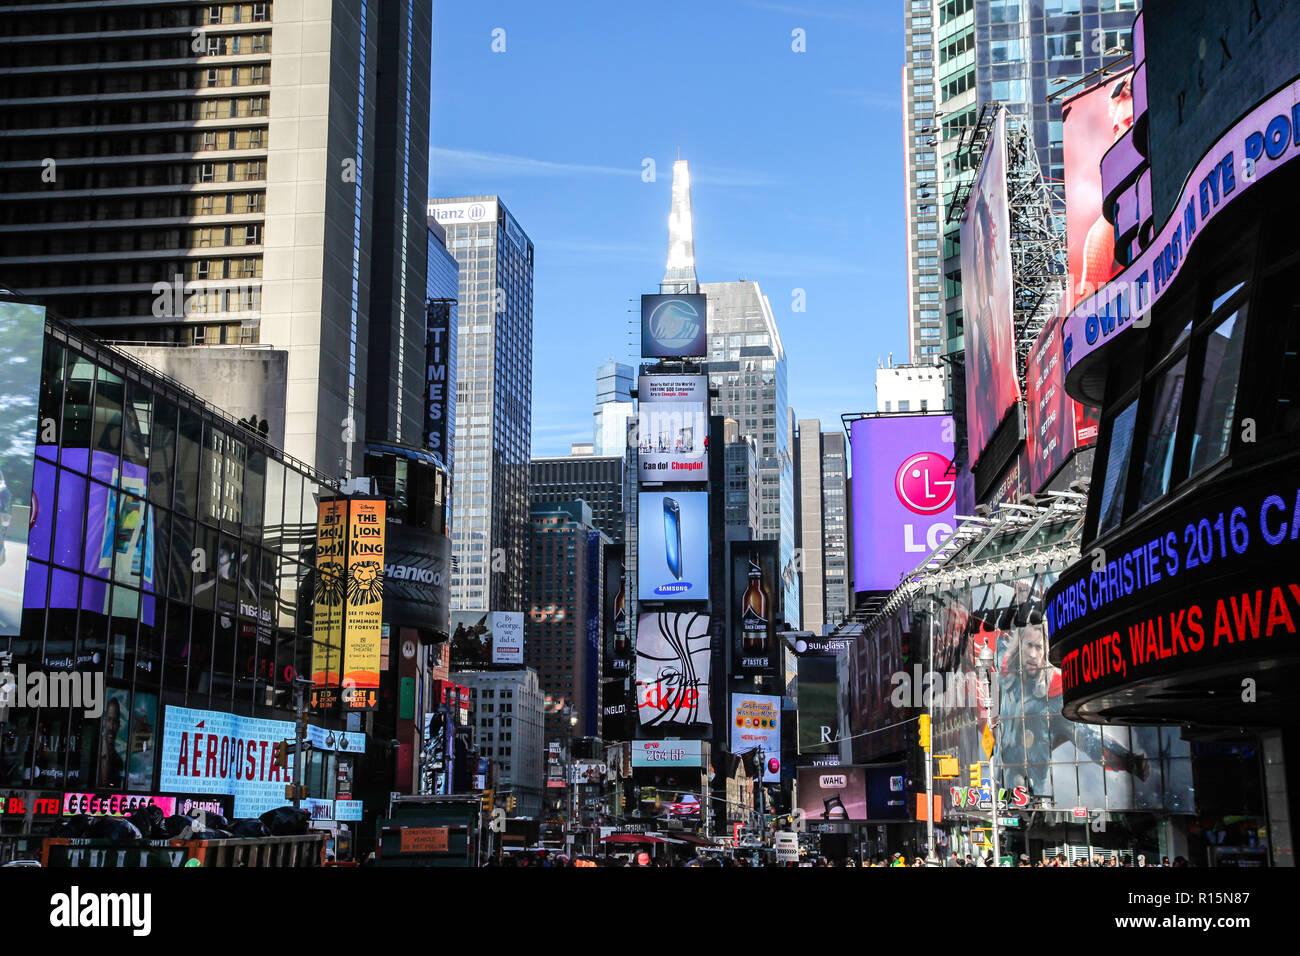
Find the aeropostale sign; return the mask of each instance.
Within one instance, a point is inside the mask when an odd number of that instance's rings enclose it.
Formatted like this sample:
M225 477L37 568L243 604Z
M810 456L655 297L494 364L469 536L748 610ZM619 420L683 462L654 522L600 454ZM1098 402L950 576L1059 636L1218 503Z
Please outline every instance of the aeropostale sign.
M285 785L293 781L293 752L289 753L289 768L272 767L272 744L294 738L294 724L290 721L246 717L228 713L166 706L162 741L161 791L228 795L234 798L235 817L252 817L285 804ZM347 736L352 745L360 749L359 735L351 734Z

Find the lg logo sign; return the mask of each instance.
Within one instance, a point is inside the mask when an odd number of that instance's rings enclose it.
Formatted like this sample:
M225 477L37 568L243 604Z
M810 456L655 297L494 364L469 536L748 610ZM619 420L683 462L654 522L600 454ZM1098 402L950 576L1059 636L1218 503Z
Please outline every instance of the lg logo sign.
M922 452L910 456L900 465L895 477L895 490L899 500L910 512L927 517L937 515L950 508L955 497L955 474L949 458L937 452ZM929 553L953 533L952 525L943 521L935 521L924 528L924 542L917 540L917 527L911 523L904 523L904 548L906 552Z

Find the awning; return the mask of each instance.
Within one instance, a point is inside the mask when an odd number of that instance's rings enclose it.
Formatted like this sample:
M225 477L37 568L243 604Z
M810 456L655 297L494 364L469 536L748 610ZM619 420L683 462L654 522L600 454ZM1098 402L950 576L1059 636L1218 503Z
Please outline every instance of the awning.
M619 833L621 834L612 834L601 839L602 843L632 843L655 844L667 843L671 841L649 834Z
M667 838L667 842L674 842L683 843L695 846L702 846L715 847L720 845L713 841L693 834L681 833L676 833Z

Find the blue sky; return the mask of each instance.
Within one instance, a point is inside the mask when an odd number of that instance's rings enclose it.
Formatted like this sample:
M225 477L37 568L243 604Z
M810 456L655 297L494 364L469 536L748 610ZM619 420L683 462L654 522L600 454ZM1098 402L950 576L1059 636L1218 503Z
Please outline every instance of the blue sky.
M789 400L799 418L820 418L824 430L839 428L841 412L874 410L874 371L879 355L905 360L907 336L901 78L903 44L901 3L840 0L784 3L758 0L663 0L654 4L584 0L437 0L434 13L431 196L498 193L535 243L532 444L534 455L565 454L573 440L590 440L596 366L607 359L636 364L631 310L642 292L655 292L664 271L672 162L679 153L691 163L697 273L702 282L755 278L769 298L788 354ZM643 159L655 159L657 181L642 181ZM794 289L805 289L806 312L792 311ZM794 29L805 31L806 53L792 51ZM504 30L505 52L492 52L493 30Z

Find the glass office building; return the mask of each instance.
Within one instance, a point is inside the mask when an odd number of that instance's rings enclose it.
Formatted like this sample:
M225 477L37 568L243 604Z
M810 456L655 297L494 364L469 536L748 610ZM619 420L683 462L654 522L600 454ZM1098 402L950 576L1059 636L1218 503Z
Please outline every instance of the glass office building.
M761 499L757 538L778 540L781 569L790 569L795 559L795 483L788 410L786 357L769 301L755 281L701 283L698 290L708 296L709 387L718 389L718 396L712 399L712 414L736 420L740 434L752 436L757 444ZM800 588L797 574L783 574L784 606L789 622L800 620Z
M452 610L523 610L529 515L533 268L533 244L497 196L430 199L429 216L446 230L448 248L459 264L459 291L455 438L457 491L453 509L453 568L451 599Z
M18 636L0 642L16 671L102 672L106 686L103 716L87 716L81 708L22 706L9 710L0 751L0 786L47 790L156 794L166 790L160 757L171 709L182 708L246 718L293 719L293 679L312 673L313 565L318 500L338 493L330 480L285 455L184 388L114 350L52 323L46 329L33 483L34 506ZM313 755L308 775L309 796L334 797L333 755L323 751ZM341 730L342 717L313 712L312 723Z
M1130 65L1132 24L1141 0L904 0L905 36L904 94L909 286L909 349L913 363L929 362L942 353L959 351L963 348L960 279L959 219L947 214L953 198L973 177L980 154L970 155L959 148L963 133L976 123L982 103L1003 102L1011 114L1029 121L1039 163L1055 196L1057 213L1064 209L1061 103L1084 88L1083 79L1108 64L1122 69Z

